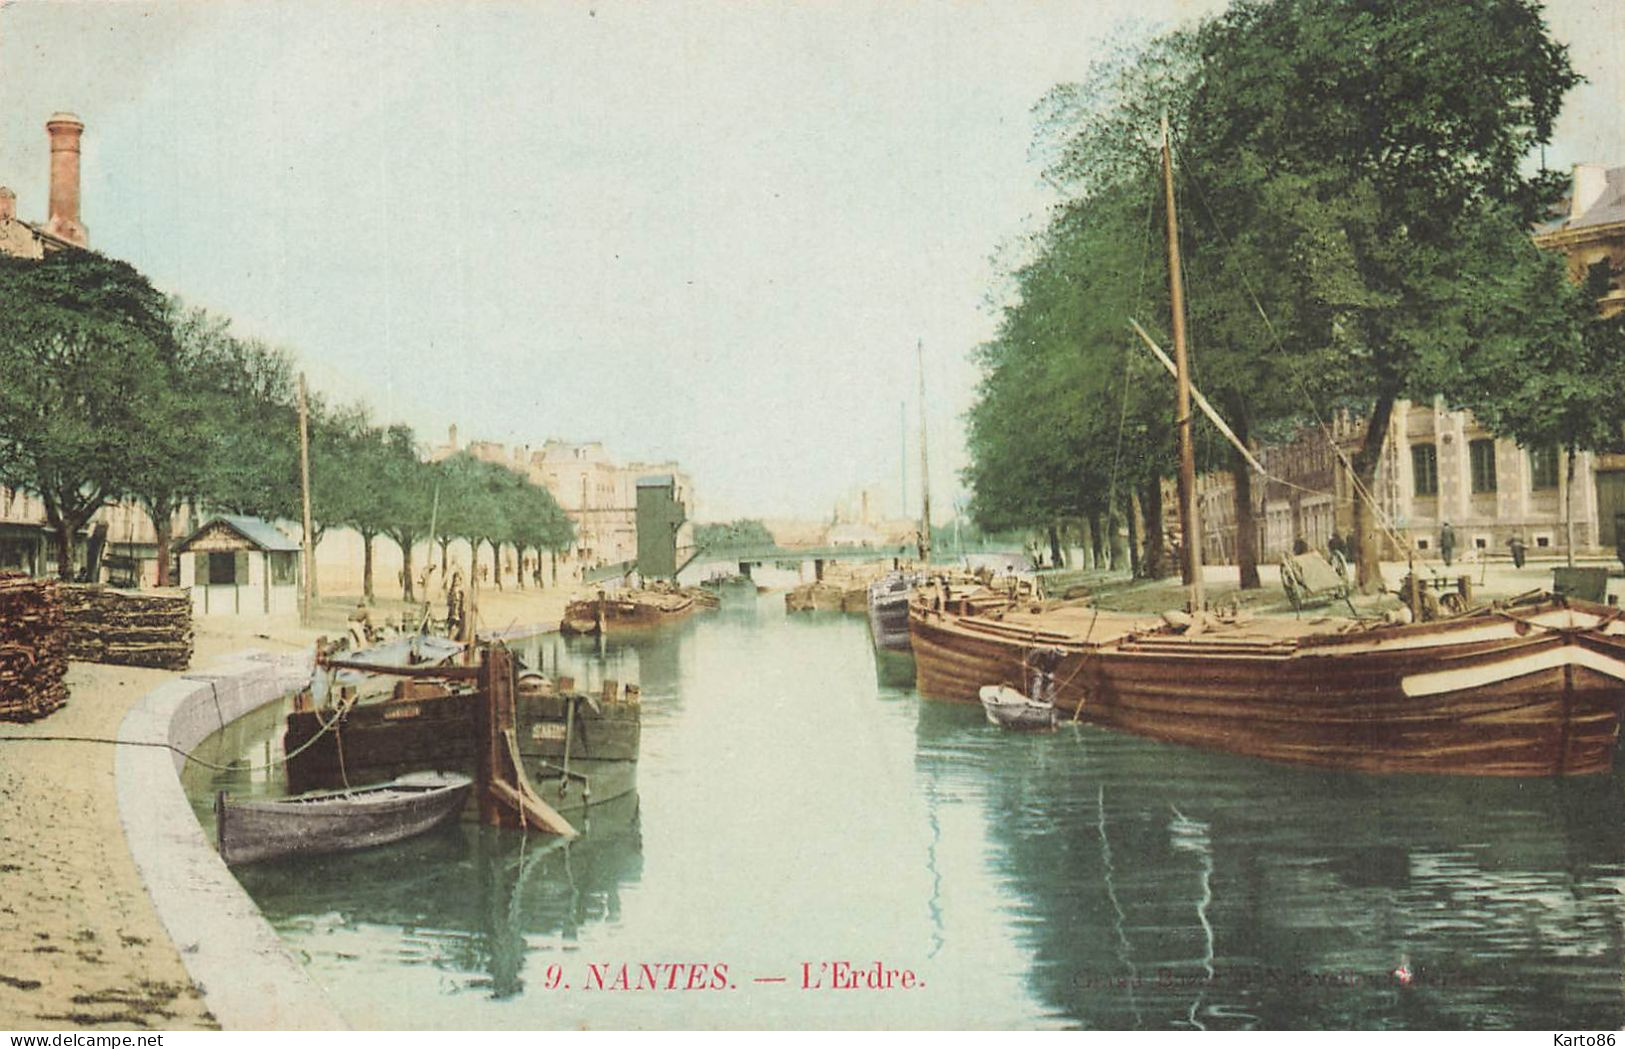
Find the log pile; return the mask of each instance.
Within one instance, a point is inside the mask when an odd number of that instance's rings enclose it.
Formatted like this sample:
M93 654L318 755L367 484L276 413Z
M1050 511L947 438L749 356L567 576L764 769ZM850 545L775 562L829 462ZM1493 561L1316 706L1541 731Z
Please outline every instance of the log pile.
M177 590L136 592L116 590L100 585L63 585L62 602L67 624L67 650L70 658L85 661L176 670L188 669L193 648L192 605L187 593Z
M16 575L0 575L0 721L30 721L51 713L67 702L68 692L64 679L68 663L64 618L56 582Z

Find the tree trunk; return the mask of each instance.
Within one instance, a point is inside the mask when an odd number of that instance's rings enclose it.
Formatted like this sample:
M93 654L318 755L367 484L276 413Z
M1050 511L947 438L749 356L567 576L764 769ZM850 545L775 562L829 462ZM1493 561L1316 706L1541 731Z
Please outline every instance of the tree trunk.
M1362 446L1352 460L1354 471L1353 514L1352 538L1355 544L1356 580L1361 593L1371 593L1383 588L1380 566L1380 542L1377 526L1377 509L1372 503L1375 499L1375 480L1394 405L1394 397L1384 394L1378 398L1368 422Z
M76 529L64 520L57 523L53 540L57 553L59 578L64 582L74 582L73 547L73 534Z
M65 507L63 502L46 493L43 497L48 523L54 534L54 543L58 559L58 577L65 582L74 582L74 569L73 556L76 533L90 518L101 505L103 500L99 493L95 498Z
M1145 577L1151 579L1161 579L1166 573L1167 550L1164 544L1165 526L1162 493L1160 481L1154 480L1145 486L1141 496L1144 531L1142 561Z
M552 581L554 587L558 587L558 552L555 550L550 552L551 573Z
M441 554L441 559L440 570L444 581L448 576L449 538L440 538L439 542Z
M1566 565L1570 568L1574 568L1574 528L1572 508L1572 501L1576 469L1576 450L1571 446L1568 450L1568 457L1566 467L1566 489L1564 495L1565 544L1567 553Z
M490 540L492 559L492 577L494 581L495 588L500 591L503 589L502 578L502 567L500 555L500 544L494 540Z
M1142 508L1138 494L1130 488L1124 501L1126 505L1124 512L1128 535L1128 543L1131 578L1142 578L1144 569L1143 560L1143 545L1141 534ZM1118 564L1114 562L1112 568L1118 568Z
M1257 529L1254 517L1251 484L1251 468L1239 452L1233 450L1231 470L1234 483L1234 516L1236 524L1235 551L1240 590L1261 589L1258 567Z
M363 594L366 604L374 604L374 535L362 531L363 545Z
M1053 569L1063 567L1063 560L1059 533L1056 525L1052 523L1047 527L1047 536L1050 549L1051 560L1050 564Z
M156 579L156 587L171 587L177 582L171 578L171 558L173 509L165 507L148 507L154 526L157 564ZM139 573L135 585L140 586Z
M402 553L402 574L403 600L410 603L415 602L413 567L413 543L409 539L404 542L397 541Z

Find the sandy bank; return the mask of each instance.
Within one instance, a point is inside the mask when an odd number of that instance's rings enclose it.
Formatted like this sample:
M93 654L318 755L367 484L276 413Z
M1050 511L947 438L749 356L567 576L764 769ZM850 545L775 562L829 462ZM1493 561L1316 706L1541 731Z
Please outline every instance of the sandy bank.
M70 702L48 718L26 725L0 723L0 736L29 737L30 742L0 742L0 1027L27 1029L78 1027L210 1028L216 1025L157 914L136 867L120 821L115 788L115 747L107 744L48 740L52 735L115 739L125 715L141 698L176 675L166 671L76 663L69 670ZM202 667L246 647L280 652L309 650L318 634L339 635L356 597L337 593L321 601L314 629L303 629L293 620L259 617L198 619L193 667ZM570 591L482 591L480 623L484 630L528 624L555 627ZM386 603L373 614L397 616L402 606Z

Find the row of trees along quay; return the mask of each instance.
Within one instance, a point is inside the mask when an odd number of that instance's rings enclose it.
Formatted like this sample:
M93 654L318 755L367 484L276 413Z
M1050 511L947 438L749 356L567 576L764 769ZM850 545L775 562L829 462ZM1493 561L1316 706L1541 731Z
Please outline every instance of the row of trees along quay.
M133 267L86 250L53 252L40 261L0 256L0 466L0 483L40 495L64 578L71 578L75 537L100 507L125 498L137 500L156 525L159 585L171 585L171 521L180 508L300 521L301 488L296 374L288 352L232 334L228 320L162 295ZM573 543L574 527L548 491L507 468L460 453L436 463L423 462L414 433L406 425L376 425L363 405L335 405L313 396L308 401L313 544L331 527L350 527L363 538L365 595L374 598L373 545L381 537L398 544L404 559L403 598L414 601L413 545L437 541L444 571L450 542L465 540L476 556L488 545L495 563L503 546L555 556Z
M1126 524L1135 574L1164 573L1161 479L1174 472L1174 385L1127 328L1129 317L1166 332L1169 312L1155 128L1165 112L1174 125L1181 239L1195 382L1245 443L1267 444L1346 412L1365 421L1365 441L1350 462L1359 488L1371 492L1395 401L1444 399L1526 447L1559 447L1573 452L1616 450L1625 420L1625 319L1596 316L1603 271L1576 287L1560 254L1535 247L1531 229L1558 205L1568 180L1536 163L1568 90L1581 81L1532 0L1263 0L1237 3L1211 20L1122 46L1080 82L1053 87L1035 109L1046 180L1063 195L998 294L1005 304L996 337L976 350L983 377L968 429L973 515L985 527L1084 528L1097 552ZM1240 455L1198 414L1198 469L1233 473L1240 586L1259 586L1250 473ZM1361 587L1380 586L1373 508L1356 499L1353 538Z

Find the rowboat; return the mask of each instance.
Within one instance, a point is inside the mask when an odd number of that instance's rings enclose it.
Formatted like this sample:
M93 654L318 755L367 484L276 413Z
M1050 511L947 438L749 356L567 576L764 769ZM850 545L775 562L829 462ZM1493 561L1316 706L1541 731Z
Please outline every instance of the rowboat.
M456 773L418 772L375 786L267 800L232 800L224 791L216 794L215 807L219 853L226 864L242 864L294 855L312 855L361 849L399 841L422 833L459 813L473 785L470 777Z
M1054 650L1055 706L1086 722L1158 740L1286 763L1366 772L1488 776L1566 776L1604 773L1612 767L1625 701L1625 622L1620 609L1543 595L1441 621L1398 626L1374 626L1343 618L1306 621L1271 616L1234 624L1208 623L1195 635L1159 619L1107 612L1077 604L980 606L934 597L927 589L910 601L910 626L919 692L928 697L975 702L986 681L1022 680L1033 651Z
M1056 712L1054 704L1031 698L1012 687L1001 685L982 686L979 692L979 697L988 721L997 726L1009 729L1052 729L1056 723Z

